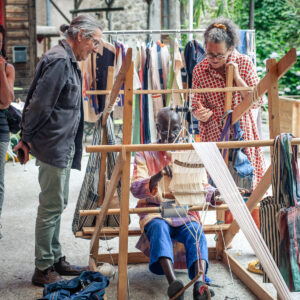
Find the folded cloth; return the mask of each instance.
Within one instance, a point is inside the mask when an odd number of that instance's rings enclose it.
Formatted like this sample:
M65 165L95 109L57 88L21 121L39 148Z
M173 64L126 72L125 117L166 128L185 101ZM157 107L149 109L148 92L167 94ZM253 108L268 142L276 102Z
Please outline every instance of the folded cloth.
M43 297L39 300L70 300L80 300L85 299L98 300L102 300L105 293L105 288L108 286L109 282L108 278L103 275L99 272L85 271L81 275L70 280L64 280L45 285L43 292Z

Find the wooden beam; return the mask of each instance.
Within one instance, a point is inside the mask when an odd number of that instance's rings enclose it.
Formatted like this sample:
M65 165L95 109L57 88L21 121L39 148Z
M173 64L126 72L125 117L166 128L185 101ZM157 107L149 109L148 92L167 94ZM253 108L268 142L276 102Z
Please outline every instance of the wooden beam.
M203 93L224 92L245 91L251 91L255 88L251 87L226 87L224 88L211 88L189 89L171 89L159 90L161 89L155 90L133 90L133 94L163 94L182 93L187 94L191 93L195 94L196 93ZM108 90L87 90L86 93L88 95L105 95L110 93L112 91L107 89ZM120 90L118 94L124 94L124 91Z
M203 225L203 232L206 234L214 234L222 231L225 232L229 229L231 224L218 224L220 225L214 224L206 224L208 225ZM123 227L103 227L99 234L99 238L100 236L105 237L103 236L112 237L119 237L121 230L119 229ZM127 233L128 236L137 236L141 235L142 232L141 232L140 228L128 228ZM93 235L95 231L96 227L83 227L82 231L84 236L85 235Z
M273 296L259 283L254 279L246 269L242 266L241 266L237 260L233 258L233 256L228 253L226 258L226 256L225 250L223 256L223 261L225 265L227 265L240 280L247 286L258 299L265 300L274 300ZM227 256L228 258L229 262L229 266L227 261Z
M105 220L107 210L109 209L110 203L111 200L113 196L121 175L123 166L125 162L124 158L121 153L120 155L119 153L112 175L108 189L103 202L101 213L97 216L96 221L95 229L96 229L93 234L92 241L91 239L90 252L91 252L95 255L96 251L98 254L99 236L99 235Z
M265 173L260 182L257 186L255 190L254 190L246 203L246 205L248 208L250 212L255 208L265 194L271 184L272 174L272 167L270 166ZM234 220L230 225L229 229L225 234L224 238L225 242L225 249L230 244L234 237L238 232L240 228L236 221Z
M274 65L270 71L274 72L276 72L277 76L277 80L281 78L296 62L297 60L296 48L292 48L284 55L276 65ZM241 116L251 108L252 104L250 97L247 101L242 101L234 110L232 114L232 122L234 123L239 120ZM257 93L258 97L262 97L266 92L268 88L270 85L270 72L258 83L257 88Z
M107 153L103 153L101 157L100 168L99 180L98 189L99 198L98 201L98 206L101 206L103 202L105 193L105 189L106 179L105 175L106 171L106 165ZM109 65L108 70L107 83L106 87L107 89L111 89L113 85L114 73L114 67ZM103 128L103 134L102 145L107 145L107 136L106 125L104 125ZM108 104L108 94L105 98L105 106L109 105Z
M130 264L149 263L149 258L141 252L129 252L128 255L128 264ZM107 254L99 254L97 260L97 262L103 262L112 263L112 259L113 261L114 266L115 265L119 264L119 253L111 253ZM214 260L215 258L216 248L214 247L209 247L208 250L208 259L210 260Z
M278 94L278 87L277 70L277 66L276 59L268 59L266 63L266 67L267 67L269 76L268 95L268 101L269 123L269 134L270 138L275 138L279 133L280 135L281 131L280 125L281 127L280 118L280 106Z
M119 152L124 148L126 152L149 151L159 151L190 150L194 150L193 144L184 144L177 143L179 144L138 144L134 145L130 144L121 146L123 145L93 146L87 146L86 149L87 152ZM260 147L271 146L275 143L273 139L271 140L263 140L241 141L220 142L216 142L216 144L219 149L228 148L235 148L256 147ZM300 138L293 138L291 142L292 145L296 145L300 144Z
M119 254L118 279L118 292L117 290L118 298L116 299L121 300L126 299L127 295L127 273L128 251L128 236L129 214L130 180L130 165L131 153L124 150L126 157L126 161L124 165L122 176L121 187L121 200L120 207L121 211L120 218ZM126 77L124 89L125 93L124 99L123 122L123 144L131 144L132 117L133 89L133 63L130 59L130 66L126 75Z
M113 86L111 90L110 98L109 100L108 107L112 107L115 102L116 99L125 80L126 76L127 73L131 65L132 61L132 48L128 48L125 58L123 62L120 70L117 76ZM109 111L104 111L103 114L102 121L102 125L106 124L107 119L110 113ZM132 86L131 88L131 94L132 92ZM131 136L131 131L130 134Z
M150 213L158 213L161 211L159 207L145 207L143 208L129 208L129 214ZM210 210L226 210L228 209L228 205L224 204L215 207L209 206L207 207L203 205L189 207L189 211L200 211L204 208ZM95 210L79 210L79 215L82 216L95 216L99 214L101 210L93 209ZM107 215L113 215L120 214L120 209L118 208L114 208L116 209L110 209L107 211Z

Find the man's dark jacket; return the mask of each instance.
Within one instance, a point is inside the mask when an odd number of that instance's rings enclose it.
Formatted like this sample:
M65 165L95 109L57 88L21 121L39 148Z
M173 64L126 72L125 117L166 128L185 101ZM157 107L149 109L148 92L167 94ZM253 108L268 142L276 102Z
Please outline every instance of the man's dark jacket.
M72 168L80 170L82 153L83 121L82 94L82 84L81 73L72 50L68 43L63 39L59 44L43 55L36 69L36 72L27 97L23 113L21 126L22 130L22 140L31 145L31 152L38 160L56 167L66 168L69 159L74 142L75 142L75 155L73 161Z

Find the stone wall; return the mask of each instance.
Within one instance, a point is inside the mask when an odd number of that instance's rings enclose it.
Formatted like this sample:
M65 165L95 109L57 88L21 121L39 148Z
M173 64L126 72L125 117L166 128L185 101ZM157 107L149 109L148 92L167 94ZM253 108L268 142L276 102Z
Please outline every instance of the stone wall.
M115 0L113 6L114 7L124 7L124 11L119 11L111 12L111 30L143 30L147 29L147 19L148 5L145 0ZM150 9L150 29L161 29L161 0L153 0ZM170 0L170 15L169 20L170 28L180 29L180 0ZM124 35L112 36L112 38L118 39L133 47L139 41L146 40L147 36L143 33L138 35ZM37 19L37 25L46 25L46 1L37 1L36 5ZM51 25L58 28L62 24L67 22L59 13L51 3L50 6L50 11ZM67 17L67 18L72 19L70 12L74 7L74 2L70 0L61 0L55 2ZM105 1L93 0L83 0L80 8L106 7ZM102 25L104 30L108 30L108 22L105 12L96 13L90 13L98 18ZM38 57L43 53L43 45L38 43ZM57 43L58 38L51 38L51 47ZM160 35L154 35L151 37L155 40L160 39ZM108 36L103 37L109 40Z

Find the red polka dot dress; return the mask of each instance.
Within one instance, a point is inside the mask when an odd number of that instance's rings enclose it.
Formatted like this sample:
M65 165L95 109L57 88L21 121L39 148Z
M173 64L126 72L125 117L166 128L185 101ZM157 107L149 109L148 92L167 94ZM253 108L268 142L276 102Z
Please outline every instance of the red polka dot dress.
M192 102L193 103L193 107L197 109L199 103L204 107L209 109L214 113L207 122L199 122L200 141L207 142L211 141L216 142L219 140L222 130L222 117L224 113L224 109L225 93L217 92L212 92L210 93L200 93L194 94ZM226 78L215 71L208 62L207 58L206 58L196 65L193 71L193 82L192 87L193 89L204 88L225 88ZM246 55L241 54L237 51L233 50L226 62L233 62L237 64L239 69L239 73L241 77L246 83L250 87L258 85L259 80L255 68L250 58ZM245 148L244 152L248 157L254 169L253 186L253 190L260 181L265 171L265 162L261 148L257 147L255 148ZM246 140L259 140L258 132L251 109L243 115L240 120L240 126L244 133L243 138ZM242 102L242 98L240 92L233 92L232 109ZM262 99L259 99L251 108L259 108L262 103Z

